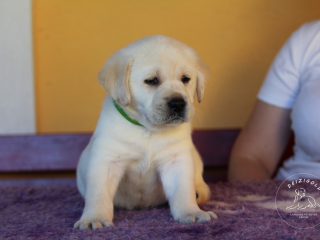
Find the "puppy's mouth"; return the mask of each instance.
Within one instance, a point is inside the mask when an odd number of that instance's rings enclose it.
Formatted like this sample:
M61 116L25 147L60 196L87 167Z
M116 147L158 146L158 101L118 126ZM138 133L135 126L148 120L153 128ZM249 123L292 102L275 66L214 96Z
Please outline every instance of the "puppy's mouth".
M179 124L186 121L186 119L178 114L176 113L177 114L173 114L167 117L154 120L152 121L147 115L147 119L152 123L158 125L166 125Z
M166 119L165 118L162 124L174 124L178 123L183 122L185 121L184 117L180 116L178 115L180 114L176 114L172 115Z

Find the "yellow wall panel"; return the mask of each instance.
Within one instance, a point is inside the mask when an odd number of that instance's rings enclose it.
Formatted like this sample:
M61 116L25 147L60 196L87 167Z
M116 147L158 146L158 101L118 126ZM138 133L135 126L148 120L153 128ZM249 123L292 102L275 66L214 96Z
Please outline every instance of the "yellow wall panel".
M94 131L104 98L106 94L97 81L97 75L107 58L118 49L142 37L154 34L164 34L177 39L196 49L212 72L203 103L195 105L198 110L194 123L196 128L230 128L243 126L255 101L256 95L271 62L278 50L292 32L304 22L320 18L320 1L314 0L202 0L196 1L174 0L119 0L33 0L34 28L34 45L36 88L37 128L39 133Z

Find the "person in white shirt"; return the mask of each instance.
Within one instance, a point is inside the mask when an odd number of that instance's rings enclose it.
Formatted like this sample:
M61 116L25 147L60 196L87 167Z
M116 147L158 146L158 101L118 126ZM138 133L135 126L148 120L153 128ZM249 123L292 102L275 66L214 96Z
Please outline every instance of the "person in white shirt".
M283 165L276 174L276 179L285 179L295 174L302 173L312 174L316 177L320 177L320 19L305 24L295 31L284 45L273 62L258 95L258 100L248 121L238 137L231 153L228 177L229 181L257 179L270 179L275 172L281 156L288 142L292 130L295 136L294 155L285 161Z

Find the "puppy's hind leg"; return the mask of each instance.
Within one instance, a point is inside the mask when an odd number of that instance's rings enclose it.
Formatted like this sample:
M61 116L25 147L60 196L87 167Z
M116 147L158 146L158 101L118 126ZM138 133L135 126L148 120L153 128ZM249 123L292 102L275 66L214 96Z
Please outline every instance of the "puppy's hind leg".
M203 163L200 156L195 147L193 149L193 154L192 152L194 162L195 174L195 185L197 197L197 203L200 204L204 203L206 201L210 198L210 190L207 184L204 182L203 177Z

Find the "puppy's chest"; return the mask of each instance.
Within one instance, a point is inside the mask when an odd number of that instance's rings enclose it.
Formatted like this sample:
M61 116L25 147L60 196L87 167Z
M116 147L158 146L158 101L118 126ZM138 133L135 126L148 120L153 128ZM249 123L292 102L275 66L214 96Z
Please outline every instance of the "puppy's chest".
M146 188L151 185L158 184L160 181L159 177L158 170L159 165L163 164L169 158L168 156L172 150L168 147L168 143L148 141L146 141L132 147L129 154L131 159L128 164L125 171L123 180L130 183L136 189L143 191L147 190Z
M162 203L166 201L163 191L161 182L154 162L147 156L146 156L134 161L128 166L128 167L119 185L117 193L114 200L115 206L123 207L128 209L137 208L135 207L141 208L150 206L154 206Z
M155 136L145 137L142 136L134 141L127 142L122 149L130 159L130 163L128 169L129 170L142 174L146 172L155 168L161 162L167 158L167 155L170 155L170 152L175 151L175 145L180 141L173 141L169 139L161 138L153 137Z
M166 200L160 178L159 169L160 171L161 166L171 159L186 149L185 141L177 137L177 135L164 138L153 135L148 137L135 138L134 141L127 141L125 145L123 145L123 150L125 149L128 164L118 188L114 203L117 206L128 208L154 206L165 202Z
M130 177L132 181L137 182L144 180L145 182L147 176L152 175L156 174L156 167L157 163L156 158L157 158L157 154L151 154L147 152L141 151L140 154L137 154L136 159L132 160L127 167L125 175L129 176Z

